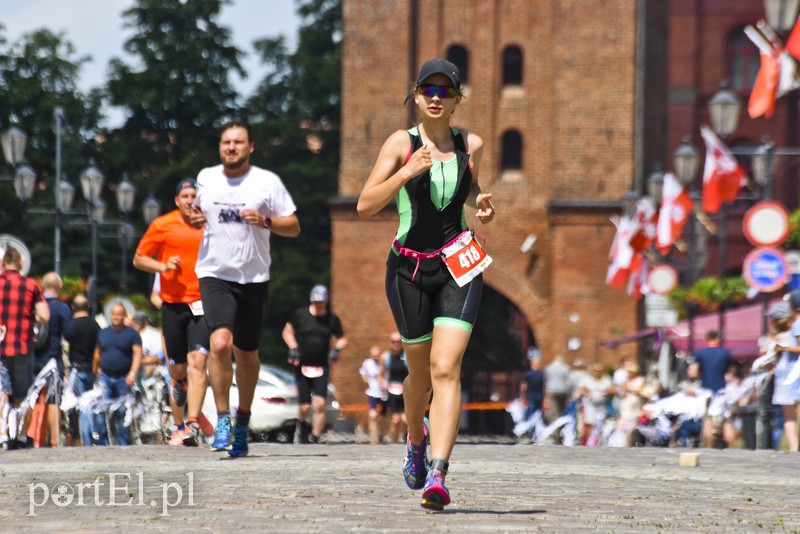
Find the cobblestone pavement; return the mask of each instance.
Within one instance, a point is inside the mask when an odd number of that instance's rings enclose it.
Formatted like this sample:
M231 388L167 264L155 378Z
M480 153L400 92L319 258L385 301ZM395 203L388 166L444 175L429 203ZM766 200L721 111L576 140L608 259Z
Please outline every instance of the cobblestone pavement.
M0 452L0 532L50 531L67 532L145 531L208 532L243 530L282 532L376 532L445 531L459 532L586 531L617 532L800 532L800 456L786 452L701 449L699 467L679 467L680 449L634 449L539 447L524 445L460 443L455 448L447 481L454 502L442 513L428 513L419 507L420 494L407 489L400 475L403 445L368 446L340 441L325 445L252 444L250 457L233 460L207 450L150 445L121 448L63 448Z

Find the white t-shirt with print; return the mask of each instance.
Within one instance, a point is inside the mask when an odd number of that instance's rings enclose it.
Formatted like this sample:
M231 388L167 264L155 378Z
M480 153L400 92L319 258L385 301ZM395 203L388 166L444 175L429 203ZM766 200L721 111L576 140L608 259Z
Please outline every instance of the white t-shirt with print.
M195 270L198 278L211 277L243 284L269 281L270 255L270 230L243 222L239 213L245 209L256 209L263 215L271 218L288 217L296 211L296 206L281 179L273 172L252 166L246 174L237 178L229 178L224 175L222 165L202 169L197 178L197 195L193 205L204 213L207 219Z

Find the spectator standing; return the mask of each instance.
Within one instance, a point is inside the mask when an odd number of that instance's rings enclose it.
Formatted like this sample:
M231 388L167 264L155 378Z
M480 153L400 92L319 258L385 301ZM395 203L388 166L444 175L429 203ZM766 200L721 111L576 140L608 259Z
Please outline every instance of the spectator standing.
M368 416L368 426L371 445L379 444L382 440L383 418L385 417L388 398L387 394L385 366L380 347L374 345L370 350L370 355L362 364L359 373L367 386L366 393L369 407Z
M541 368L541 359L539 354L529 358L529 369L523 374L520 386L520 397L527 402L527 406L525 414L525 420L529 419L534 413L542 410L545 397L545 375Z
M46 400L47 408L47 425L50 437L50 445L55 446L59 445L61 415L59 406L65 373L62 344L62 339L70 342L74 335L74 327L69 306L59 298L63 285L61 277L56 272L49 272L43 276L42 285L43 293L50 311L47 345L40 350L35 351L34 374L38 374L47 364L51 360L55 360L57 367L57 375L48 379Z
M720 334L715 330L710 330L706 336L706 347L702 348L695 352L694 357L694 361L700 365L702 387L714 394L725 387L725 374L729 366L734 363L729 351L721 346Z
M797 414L797 406L800 399L800 378L787 383L791 370L797 362L800 352L797 336L800 332L800 327L795 317L795 313L792 309L791 302L777 302L768 310L768 314L772 320L773 331L768 338L768 350L774 350L777 359L774 369L774 379L773 404L780 406L783 414L783 427L790 451L797 451L800 447L800 439L798 435Z
M69 360L72 366L71 379L74 394L78 397L94 388L95 376L93 369L93 357L100 328L95 319L89 316L89 302L85 295L77 295L72 301L74 333L69 346ZM92 414L81 412L79 416L80 439L84 446L92 446L93 419Z
M547 420L551 422L555 420L562 415L565 409L570 392L570 370L568 365L564 361L563 356L559 354L545 367L544 371L545 377L547 406L546 410L547 414Z
M117 401L131 392L131 387L135 382L142 360L142 339L138 332L125 324L126 312L124 306L118 303L113 306L110 311L111 325L99 332L93 360L93 369L102 391L102 399L106 401ZM116 440L118 445L127 445L131 442L129 428L125 426L125 406L114 409L112 414L116 422ZM96 414L94 422L97 445L108 445L108 432L105 414Z
M33 361L34 351L32 331L34 322L47 323L50 318L50 311L39 284L33 279L21 274L22 260L20 252L12 246L8 246L2 258L3 271L0 275L0 359L0 365L4 368L1 400L5 404L11 401L15 407L19 406L25 398L34 378L33 371ZM15 436L13 431L9 437L8 428L0 428L0 440L5 448L15 448L24 444L27 440L26 435L28 423L27 419L23 424L22 432L16 437L17 443L9 440Z
M327 390L331 363L339 359L340 351L348 345L339 317L328 310L329 293L325 286L318 284L311 289L309 305L298 309L294 312L285 326L282 333L283 340L289 348L289 361L294 365L298 391L299 412L298 417L298 442L318 443L325 426ZM313 403L314 411L310 433L306 438L304 430ZM336 341L331 349L331 338Z
M219 146L221 165L203 169L197 177L197 193L190 222L194 227L204 229L195 271L199 280L203 310L210 333L209 375L218 415L212 450L228 450L229 457L247 456L250 415L260 367L258 350L268 294L269 270L271 264L270 239L272 233L287 237L295 237L301 232L295 204L280 178L275 173L250 165L250 157L255 148L248 125L240 120L222 125ZM229 393L233 379L232 352L235 357L239 405L236 411L236 425L232 444Z
M403 348L402 339L399 332L393 332L390 336L390 348L385 352L384 357L387 375L388 408L391 412L389 433L392 443L399 443L407 431L403 393L404 384L408 373L408 366L405 352Z
M152 326L149 315L144 311L141 310L134 313L130 326L139 333L142 339L142 364L140 368L140 372L143 378L150 377L158 366L164 364L165 358L162 341L162 336L160 331Z
M613 385L610 377L605 374L603 365L599 362L592 365L591 370L591 375L580 384L579 390L582 397L583 427L581 441L583 445L599 445L599 436L602 431L607 411L607 396L613 392Z

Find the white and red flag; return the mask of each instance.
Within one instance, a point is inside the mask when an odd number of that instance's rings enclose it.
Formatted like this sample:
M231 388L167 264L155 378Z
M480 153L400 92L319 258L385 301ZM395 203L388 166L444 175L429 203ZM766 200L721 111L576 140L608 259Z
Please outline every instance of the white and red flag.
M606 279L606 283L620 290L625 290L630 272L630 266L634 255L634 251L630 244L632 225L631 219L625 216L621 217L614 216L611 220L616 227L616 233L609 252L609 260L610 264L607 271Z
M650 247L654 242L656 238L657 228L657 223L659 218L659 214L650 200L646 198L638 200L636 212L633 219L630 241L630 245L634 251L639 252L643 251Z
M681 234L688 219L693 210L693 202L688 193L672 173L665 173L664 178L660 210L657 228L656 246L662 254L666 254Z
M786 43L785 50L796 59L800 61L800 18L798 18L792 31Z
M702 208L704 212L711 214L717 213L724 202L730 202L736 199L738 192L745 180L745 173L728 148L709 127L701 126L701 133L706 145L706 154L703 179L702 200Z
M745 34L759 50L761 63L750 96L748 104L748 114L752 119L764 115L767 119L773 114L779 85L781 65L780 57L783 50L782 45L778 39L770 40L756 28L749 25L744 30ZM766 36L775 35L765 22L761 21L758 26L762 31L766 30Z

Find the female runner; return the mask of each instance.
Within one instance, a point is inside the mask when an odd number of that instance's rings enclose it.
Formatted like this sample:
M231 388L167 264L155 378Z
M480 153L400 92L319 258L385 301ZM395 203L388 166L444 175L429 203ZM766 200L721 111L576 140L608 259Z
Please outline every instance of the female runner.
M385 142L360 196L357 208L363 219L376 214L395 197L400 218L399 227L387 261L386 290L389 303L406 351L409 374L405 380L403 392L408 426L407 452L403 467L405 481L411 489L423 489L422 508L441 511L451 500L444 484L461 414L461 363L478 310L482 286L482 271L491 259L486 257L467 225L463 207L465 203L477 208L477 217L484 225L495 217L490 193L482 193L478 183L478 170L484 141L476 135L450 128L451 117L462 100L460 75L455 65L443 59L432 59L422 65L413 91L405 101L413 99L422 117L421 123L407 131L397 130ZM423 417L432 392L430 423ZM426 456L429 434L431 450L430 463Z

